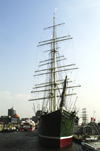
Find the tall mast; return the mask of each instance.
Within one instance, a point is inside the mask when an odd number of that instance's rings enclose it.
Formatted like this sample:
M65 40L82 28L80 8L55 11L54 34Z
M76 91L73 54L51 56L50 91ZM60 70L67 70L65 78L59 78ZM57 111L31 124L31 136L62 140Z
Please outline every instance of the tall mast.
M49 81L48 81L44 83L36 84L31 93L36 93L41 92L39 93L48 92L48 96L34 98L29 100L29 101L42 100L49 100L49 108L50 112L57 110L57 98L61 98L61 95L58 94L57 91L63 89L63 88L58 86L60 83L61 85L62 80L57 80L57 73L65 71L74 70L79 69L77 68L66 68L75 65L75 64L66 65L62 66L57 66L57 62L62 61L60 60L65 60L64 56L62 56L56 57L57 50L56 43L58 43L58 42L72 39L73 38L69 35L61 37L56 37L56 27L65 24L63 23L59 24L55 24L55 12L53 15L53 26L52 26L45 28L43 30L53 28L53 37L50 37L52 38L47 40L41 41L40 40L38 47L40 46L51 45L51 48L52 49L44 51L46 52L50 51L51 53L51 58L47 60L40 61L40 63L39 67L44 66L50 64L52 65L47 69L48 68L44 68L40 70L35 71L36 73L39 72L39 74L35 74L34 76L48 75L49 73ZM65 100L65 96L76 95L76 93L68 94L63 93L63 97L62 101ZM76 85L77 86L72 86L66 88L68 89L75 87L81 87ZM63 102L62 102L60 107L64 106L63 105ZM46 89L43 88L45 87ZM65 93L65 88L64 91ZM35 89L37 90L34 90Z
M54 53L54 110L57 110L57 106L56 93L56 48L55 35L55 14L54 12L53 21L53 37L54 41L53 45Z
M49 109L51 113L53 110L53 62L51 62L51 73L50 80L51 84L50 97ZM53 50L52 46L52 42L51 44L51 60L53 59L53 51L52 50Z

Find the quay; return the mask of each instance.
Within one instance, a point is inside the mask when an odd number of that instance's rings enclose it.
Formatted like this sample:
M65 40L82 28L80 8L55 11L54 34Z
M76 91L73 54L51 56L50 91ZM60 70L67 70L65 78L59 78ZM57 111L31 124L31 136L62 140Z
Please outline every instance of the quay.
M82 149L84 149L84 151L100 151L100 142L90 142L88 143L82 142Z
M94 138L94 142L96 137L96 140L98 140L98 142L100 142L100 135L85 135L83 134L83 135L80 134L80 135L77 135L75 134L73 135L73 141L79 144L81 144L82 141L85 141L85 138L87 141L92 140L93 141L93 138ZM87 139L86 139L87 138Z
M90 121L92 122L88 123L85 122L80 125L79 126L77 120L74 126L74 128L73 141L81 145L81 151L100 151L100 123L96 123L95 121Z
M83 125L80 126L76 125L74 126L74 130L73 141L81 145L81 151L100 151L100 124L98 124L94 122L90 122L90 123Z
M20 127L20 124L15 124L17 123L13 124L15 123L11 124L12 123L8 124L0 123L0 132L5 132L18 131Z

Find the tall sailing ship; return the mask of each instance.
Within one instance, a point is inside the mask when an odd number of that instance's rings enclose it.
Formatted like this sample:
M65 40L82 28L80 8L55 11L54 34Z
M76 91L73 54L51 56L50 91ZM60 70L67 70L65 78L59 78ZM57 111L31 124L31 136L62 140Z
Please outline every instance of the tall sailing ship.
M79 87L79 85L68 85L72 82L67 75L67 72L70 71L78 69L77 67L72 67L76 65L75 64L61 65L58 63L64 60L64 56L60 56L58 51L59 47L57 47L57 46L59 42L69 40L73 38L68 35L69 36L56 37L56 27L59 26L63 25L64 23L59 24L55 24L55 14L54 12L53 19L53 26L51 26L44 29L53 29L53 35L50 40L40 41L38 46L43 46L48 45L50 46L50 50L45 51L50 53L49 54L49 58L50 59L41 61L39 66L44 66L48 65L48 68L43 68L39 70L35 71L35 73L40 73L33 76L38 76L38 77L42 76L47 75L47 78L43 78L42 82L44 79L48 81L45 82L37 83L33 89L32 93L34 93L38 95L37 93L41 93L41 97L34 98L28 101L43 100L43 103L48 101L48 106L47 103L45 103L45 107L43 106L42 114L40 118L38 132L39 142L43 144L55 147L59 147L61 148L68 145L72 143L73 131L75 112L74 110L70 110L65 106L66 104L67 99L69 96L76 95L76 93L69 93L68 89L74 88L75 87ZM66 72L65 78L61 79L59 78L59 74L64 73L62 72Z

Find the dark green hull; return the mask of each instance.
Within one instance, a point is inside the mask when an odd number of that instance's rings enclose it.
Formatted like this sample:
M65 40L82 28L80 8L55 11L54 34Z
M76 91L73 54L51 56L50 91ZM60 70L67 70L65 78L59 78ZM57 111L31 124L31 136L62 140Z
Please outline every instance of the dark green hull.
M47 114L41 116L39 126L39 142L44 144L46 145L58 147L63 147L68 145L71 144L72 140L73 130L74 117L74 113L71 114L65 111L66 110L60 111L62 110L58 110L51 113Z

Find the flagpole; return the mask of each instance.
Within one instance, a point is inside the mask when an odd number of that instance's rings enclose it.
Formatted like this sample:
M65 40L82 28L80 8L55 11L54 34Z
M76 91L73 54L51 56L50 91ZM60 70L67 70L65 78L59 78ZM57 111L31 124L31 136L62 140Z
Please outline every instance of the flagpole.
M94 116L94 113L97 112L93 110L93 121L95 121L94 118L95 120Z

